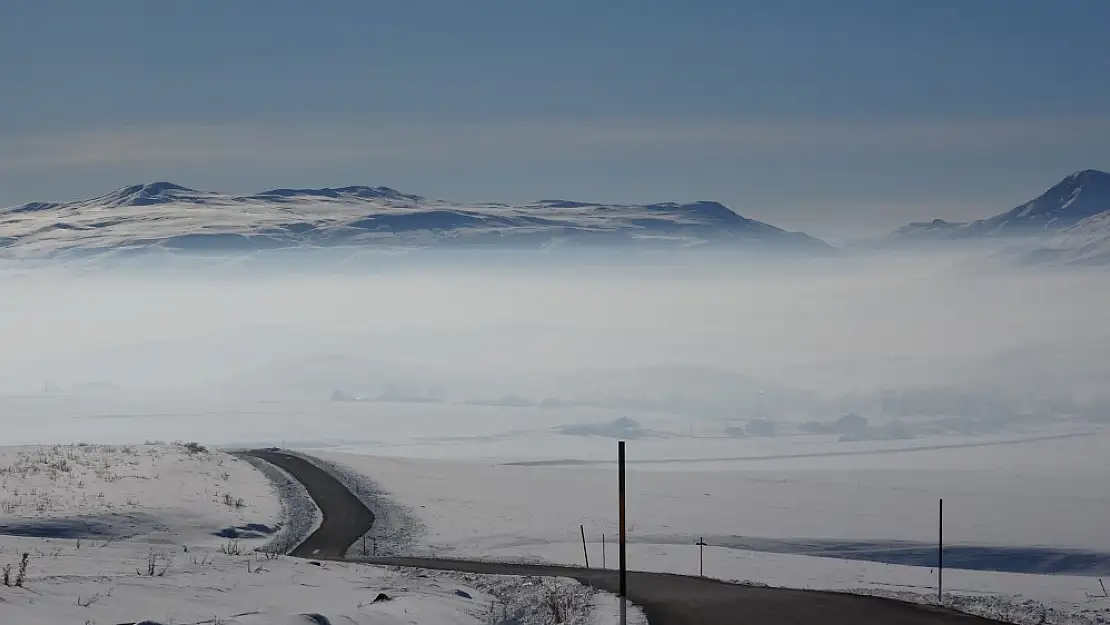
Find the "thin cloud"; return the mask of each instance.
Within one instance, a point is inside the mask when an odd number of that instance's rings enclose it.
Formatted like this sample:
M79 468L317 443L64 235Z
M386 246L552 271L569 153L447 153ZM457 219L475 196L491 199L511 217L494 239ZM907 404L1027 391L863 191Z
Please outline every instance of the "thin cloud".
M350 121L313 124L287 123L174 124L93 128L64 134L16 137L0 146L0 166L23 169L162 163L171 165L251 163L281 165L322 165L368 159L420 161L551 159L573 158L583 154L603 154L631 159L673 157L769 158L840 154L897 154L994 153L1011 150L1100 148L1110 143L1110 117L932 121L693 121L642 119L471 123Z

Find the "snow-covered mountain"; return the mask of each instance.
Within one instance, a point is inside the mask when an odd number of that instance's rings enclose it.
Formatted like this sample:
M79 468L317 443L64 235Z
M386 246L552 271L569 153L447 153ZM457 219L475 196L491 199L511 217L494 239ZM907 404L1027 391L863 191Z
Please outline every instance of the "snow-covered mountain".
M819 240L741 216L719 203L706 201L682 204L615 205L557 200L548 200L522 205L457 203L405 194L390 188L360 186L314 189L274 189L246 197L194 190L163 181L127 187L94 199L61 203L37 202L0 210L0 256L15 258L90 256L149 251L232 254L262 250L350 247L512 246L530 248L589 244L677 247L732 246L746 248L826 251L832 248Z
M1110 208L1107 210L1084 219L1046 240L1038 247L1025 255L1026 260L1034 263L1110 265Z
M949 222L939 219L928 222L911 223L896 230L887 238L892 241L953 240L984 238L1031 237L1051 236L1076 226L1082 221L1110 211L1110 173L1092 169L1077 172L1065 178L1035 199L995 216L971 222Z

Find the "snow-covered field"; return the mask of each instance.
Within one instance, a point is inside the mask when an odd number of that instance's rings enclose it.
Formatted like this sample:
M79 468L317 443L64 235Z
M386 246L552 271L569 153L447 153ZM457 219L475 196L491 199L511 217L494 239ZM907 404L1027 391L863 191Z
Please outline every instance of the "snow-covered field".
M1110 512L1110 486L1106 485L1108 433L985 447L954 447L853 457L848 455L713 463L708 471L699 463L632 466L628 476L629 562L633 569L695 574L698 570L697 538L706 537L705 575L784 586L874 592L927 600L935 593L936 573L931 564L911 566L882 562L897 559L902 540L927 545L936 540L937 499L945 498L945 544L1002 552L993 562L1003 568L1040 570L1057 566L1068 549L1105 553L1104 520ZM522 466L487 460L435 460L314 451L318 456L368 476L392 500L413 510L423 529L412 550L429 555L583 564L579 525L585 526L592 566L616 563L616 470L610 466ZM1070 618L1110 619L1110 601L1103 592L1096 573L1045 574L949 569L945 574L946 600L980 612L1033 618L1041 606L1057 611L1047 622L1089 622ZM812 556L833 543L846 540L867 541L872 561ZM773 554L738 548L753 539L803 539L770 546ZM1005 547L1043 547L1044 553L1005 553ZM636 441L629 443L629 459L641 459Z
M692 436L678 433L689 423L668 414L634 413L635 419L658 435L629 442L630 563L634 568L687 573L697 572L696 538L705 537L707 575L799 587L931 593L935 580L928 546L935 540L937 499L944 497L946 544L978 550L967 557L1003 571L950 570L945 577L950 591L1042 601L1067 613L1110 609L1096 578L1107 570L1104 521L1110 514L1108 432L1094 423L1047 423L997 434L925 436L909 440L839 442L829 436L711 437L706 423L692 421ZM87 429L92 440L128 440L135 431L168 439L192 433L211 444L286 444L346 466L373 481L397 505L393 517L410 523L392 551L505 559L537 559L580 565L579 525L585 525L593 566L601 562L601 535L606 534L608 564L615 562L615 440L609 437L571 435L551 427L553 416L565 423L605 425L623 411L571 408L554 413L531 407L512 407L329 402L171 401L33 397L6 399L8 407L32 418L12 423L14 440L58 440L74 427ZM101 483L96 462L82 458L69 473L46 472L7 480L5 495L20 487L17 509L2 520L34 520L38 511L31 489L51 484L60 515L131 514L138 545L167 540L219 548L223 539L213 533L250 523L275 524L280 512L264 479L242 462L225 457L222 468L185 453L160 456L139 445L112 465L118 474L156 472L171 488L137 477ZM17 464L21 452L45 468L70 454L98 447L5 450L5 465ZM222 504L227 490L250 504L241 509ZM102 489L105 509L79 508ZM865 561L813 556L841 556L846 548ZM170 509L169 519L148 517ZM948 564L959 566L954 550ZM913 557L901 541L912 543Z
M758 467L715 471L630 470L628 481L629 512L638 537L730 536L931 542L935 540L937 499L944 496L946 507L946 535L952 544L1031 545L1096 549L1105 544L1101 520L1110 516L1110 489L1100 475L1080 476L1026 475L1018 471L1007 474L968 470L817 470ZM321 457L340 462L374 479L404 504L420 509L422 520L429 525L428 548L484 551L562 536L575 537L581 522L592 536L616 532L616 468L524 466L508 466L486 463L325 454ZM1107 437L1054 441L1054 445L1097 448ZM461 510L468 522L459 524Z
M1093 622L1110 617L1110 604L1097 579L1105 565L1103 520L1110 514L1109 458L1105 455L1110 433L1093 427L1083 436L1044 438L1048 432L892 441L841 443L805 436L736 439L665 437L629 441L630 566L635 569L695 574L698 566L696 538L706 538L705 571L708 576L785 586L873 592L929 601L937 580L931 564L896 563L905 541L926 546L935 539L936 499L944 497L946 543L994 553L991 565L1023 573L948 569L946 601L991 614L1034 614L1043 606L1056 611L1047 622ZM244 614L237 622L314 612L365 620L387 607L349 606L313 591L360 596L400 585L399 573L330 564L323 568L252 552L272 541L287 545L289 526L310 531L314 514L284 509L268 477L235 456L176 445L60 445L0 448L0 527L6 535L0 538L0 557L17 572L19 553L30 553L26 589L0 588L4 612L31 624L41 614L108 624L143 618L184 623ZM582 564L579 524L585 526L592 566L616 562L615 466L603 462L615 454L614 438L572 436L528 428L504 435L514 412L505 407L471 423L478 435L466 437L466 423L448 424L441 438L416 440L386 428L383 432L398 442L301 449L366 478L368 500L383 494L394 508L381 519L405 526L390 552ZM457 614L423 622L486 622L492 600L498 607L526 601L489 582L435 574L412 583L413 599L430 615ZM228 443L262 421L243 414L241 423L224 431ZM814 555L838 555L847 543L864 561ZM295 485L284 484L286 500L297 500ZM1093 559L1068 558L1068 551L1097 554ZM141 575L153 553L155 576ZM235 534L241 555L226 555ZM354 412L328 426L356 423ZM380 525L374 529L385 537L398 529ZM471 601L453 593L456 586L477 598ZM1032 574L1063 566L1066 574ZM357 410L365 405L340 405L336 410ZM169 427L175 419L148 418ZM283 592L269 592L281 578Z
M287 541L283 526L300 515L299 532L311 530L315 510L289 510L302 505L292 492L284 505L268 478L241 458L193 445L172 444L114 445L79 444L0 449L0 594L0 621L5 625L53 623L110 624L148 620L166 625L187 623L256 624L311 623L392 624L494 624L513 618L522 625L546 623L546 607L555 603L567 610L569 624L612 623L612 600L567 580L524 580L491 576L466 576L329 562L315 563L270 553L267 547Z

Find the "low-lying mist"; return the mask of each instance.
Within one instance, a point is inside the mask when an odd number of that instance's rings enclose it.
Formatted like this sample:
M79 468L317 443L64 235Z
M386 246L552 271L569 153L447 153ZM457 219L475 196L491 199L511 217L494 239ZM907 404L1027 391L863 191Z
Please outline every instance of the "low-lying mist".
M1105 420L1110 414L1102 391L1110 369L1109 274L1025 269L968 270L958 256L883 256L765 261L688 254L636 262L610 263L553 255L545 257L501 255L363 268L315 266L298 272L236 269L113 271L51 267L5 273L0 285L8 296L0 310L0 388L10 404L0 418L11 423L22 418L15 399L65 397L72 412L88 401L110 398L411 403L547 409L552 427L568 423L564 410L587 407L619 413L673 415L740 435L790 431L899 438L912 435L916 423L957 432L1001 431L1016 421L1066 419ZM634 437L635 420L596 433ZM872 424L860 430L842 421L851 412Z

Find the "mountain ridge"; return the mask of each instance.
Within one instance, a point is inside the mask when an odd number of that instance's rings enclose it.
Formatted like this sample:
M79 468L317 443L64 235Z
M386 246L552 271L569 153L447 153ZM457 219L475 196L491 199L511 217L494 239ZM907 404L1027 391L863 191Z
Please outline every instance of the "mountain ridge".
M745 248L806 250L813 252L831 252L833 248L818 239L745 217L716 201L672 202L639 205L547 200L516 205L496 203L459 203L403 193L390 187L361 185L315 188L276 188L249 195L234 195L194 189L164 180L127 186L97 197L69 202L35 202L0 210L0 254L11 257L45 257L150 251L236 253L287 248L360 247L510 246L529 248L584 245L690 248L730 246Z

